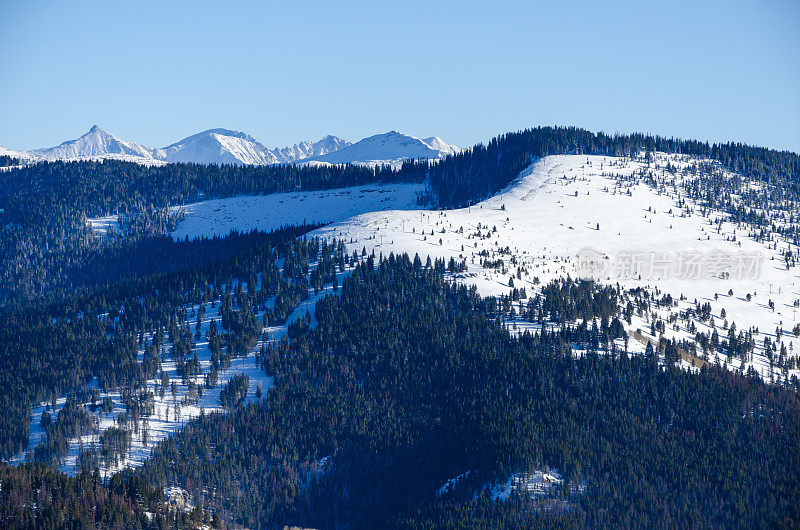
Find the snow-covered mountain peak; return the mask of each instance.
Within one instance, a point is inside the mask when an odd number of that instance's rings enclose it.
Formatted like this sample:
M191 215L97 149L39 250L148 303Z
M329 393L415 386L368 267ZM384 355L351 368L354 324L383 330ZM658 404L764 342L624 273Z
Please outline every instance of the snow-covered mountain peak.
M216 137L227 137L236 138L260 145L262 145L251 136L243 132L222 128L213 128L189 136L162 149L165 150L175 147L181 146L204 139Z
M88 132L77 139L66 141L54 147L35 150L31 152L35 156L47 159L60 159L105 156L111 155L123 157L129 156L147 159L153 159L152 149L134 142L123 141L102 129L97 125L93 125Z
M320 155L329 153L340 149L347 146L352 145L352 142L343 139L333 135L328 134L316 142L313 143L314 149L313 155Z
M310 158L303 163L320 163L341 164L345 163L368 164L382 164L399 165L403 160L412 159L438 159L461 150L435 137L425 140L393 130L384 133L373 135L351 145L337 150L329 154Z
M158 157L170 162L183 162L249 165L261 165L275 163L274 157L270 156L269 150L249 135L238 131L219 128L204 131L190 136L158 151Z

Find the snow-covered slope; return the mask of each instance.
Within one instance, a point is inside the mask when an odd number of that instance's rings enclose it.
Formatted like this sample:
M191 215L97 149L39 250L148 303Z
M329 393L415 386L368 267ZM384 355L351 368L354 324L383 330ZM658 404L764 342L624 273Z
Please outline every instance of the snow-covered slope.
M134 142L129 142L118 139L95 124L87 133L75 140L69 140L55 147L32 150L31 154L48 160L65 159L111 155L124 155L149 159L153 159L153 149Z
M438 137L434 136L434 137L425 138L423 141L432 148L440 152L441 156L454 155L461 152L461 148L454 145L448 143Z
M446 143L437 137L432 137L424 140L395 131L391 131L386 133L374 135L361 140L349 146L328 154L314 157L299 162L302 163L318 163L341 164L347 163L371 165L382 164L398 165L407 159L437 159L458 152L459 148Z
M241 196L204 201L170 208L172 212L183 214L172 236L177 239L201 237L225 236L236 230L244 232L254 229L268 231L288 225L333 223L366 212L417 208L417 196L424 191L424 185L399 183L382 185L368 185L317 191L282 193L265 195ZM119 230L118 216L113 215L105 217L88 219L88 223L96 233L106 233L110 230Z
M264 327L257 343L246 355L233 357L229 367L219 371L216 385L209 387L205 378L210 369L212 356L208 341L199 338L192 350L201 365L201 373L187 378L180 372L174 358L164 358L160 367L172 383L172 392L164 392L161 378L147 379L137 392L149 393L152 412L143 416L134 429L121 392L101 390L96 377L84 388L99 389L99 399L111 399L113 406L111 413L95 412L88 402L80 403L96 422L93 432L67 439L67 453L58 466L63 473L76 474L79 470L79 454L81 450L101 450L101 434L113 426L119 426L119 416L126 418L127 428L133 431L128 448L117 463L107 462L101 457L98 464L103 474L109 474L124 468L133 468L142 465L157 444L202 414L228 411L220 402L220 393L233 375L244 374L250 379L244 403L258 402L259 391L267 393L273 384L273 378L265 373L258 358L258 353L262 347L279 342L287 336L288 325L314 309L315 303L323 297L334 292L333 284L327 284L321 290L308 286L308 296L290 313L285 324ZM187 305L185 326L198 326L199 337L206 337L212 321L221 326L221 298L202 305L206 312L202 321L197 318L200 305ZM49 401L32 407L29 441L27 449L7 460L9 464L18 465L26 461L44 437L41 421L43 414L51 406ZM49 412L56 418L66 403L66 394L54 400L55 408ZM350 273L350 268L336 272L337 285L341 284L345 276ZM144 357L144 348L138 348L137 361L142 364ZM238 284L237 280L227 285L227 291L232 293ZM256 312L257 321L263 321L265 309ZM144 333L145 342L153 341L153 333ZM270 309L274 308L275 298L267 302ZM172 345L168 340L164 350L169 351ZM260 282L260 273L256 280L256 290ZM99 318L109 318L107 313ZM196 392L199 386L203 392ZM317 267L313 261L311 267Z
M185 216L173 234L175 238L206 236L226 236L233 230L247 231L253 229L268 231L287 225L307 223L329 223L348 218L361 213L385 210L395 210L417 208L417 195L425 189L422 184L390 184L386 185L370 185L311 192L299 192L254 196L243 196L205 201L174 208L173 211L182 210Z
M731 223L724 212L705 211L678 188L655 189L640 176L643 169L650 169L657 178L669 183L674 176L667 167L687 168L698 161L685 156L658 154L655 163L611 157L571 155L546 157L531 166L503 192L470 208L446 211L388 211L365 214L316 230L312 235L345 240L349 251L373 248L376 254L404 253L466 261L467 272L457 275L464 284L475 284L483 295L509 294L512 288L525 288L529 296L538 292L541 286L556 278L588 276L629 289L641 287L658 299L669 293L676 304L636 316L626 328L631 335L630 351L643 351L647 340L660 339L649 332L655 319L670 323L663 332L665 337L694 341L695 329L711 335L714 323L723 337L735 321L737 330L758 329L754 357L743 366L741 360L713 353L706 359L735 369L752 367L766 379L785 378L800 373L794 368L783 374L764 356L764 336L783 345L790 352L800 352L800 340L792 331L800 322L800 268L786 269L782 253L793 245L787 241L763 243L752 238L748 226ZM704 321L693 317L696 302L710 305L713 319ZM587 267L587 259L599 258L600 268Z
M669 294L674 302L635 315L625 326L630 336L629 352L644 352L646 343L662 338L694 341L697 332L726 336L731 328L756 331L753 356L745 361L714 351L700 360L743 370L752 367L767 380L785 379L800 374L795 366L782 371L764 350L765 337L795 358L800 350L800 298L800 267L787 268L783 253L797 251L796 243L780 239L761 241L752 236L758 231L745 224L731 223L728 214L697 204L682 188L684 180L690 182L700 161L687 156L657 153L653 160L577 155L549 156L534 163L501 193L470 208L446 211L415 210L415 197L422 185L369 186L349 189L224 199L188 205L174 237L223 235L232 230L268 229L304 222L334 222L311 234L345 241L349 251L375 250L376 254L404 253L466 261L467 271L458 275L459 281L475 285L483 295L500 295L524 287L530 297L551 279L588 276L625 289L643 289L655 300ZM697 319L697 303L710 305L710 318ZM654 324L669 322L660 332L652 333ZM101 230L107 220L97 220L96 229ZM748 181L755 190L766 184ZM520 329L536 324L517 322Z
M275 163L276 161L267 148L250 136L241 132L224 129L211 129L190 136L178 142L159 150L158 156L169 162L191 162L200 163L260 165Z
M231 230L268 229L290 223L340 220L310 234L344 241L349 251L374 250L376 254L405 253L466 261L467 271L453 275L457 281L476 286L482 294L497 295L524 288L527 294L513 306L520 309L551 279L587 275L580 256L600 256L609 263L593 276L602 283L620 285L626 290L641 288L652 295L650 307L635 309L624 323L631 344L619 339L614 345L636 354L644 352L646 342L662 337L693 340L696 332L709 333L716 329L722 338L735 326L738 330L759 329L752 359L727 358L722 348L696 360L727 365L730 370L753 368L767 381L785 380L800 373L794 366L781 373L764 350L765 337L792 353L800 350L800 338L791 332L800 312L800 271L783 267L780 257L788 242L777 239L765 244L750 237L747 225L730 223L724 213L702 209L681 191L680 183L696 160L685 156L658 154L651 161L599 156L571 155L549 156L534 163L501 193L470 208L446 211L414 210L415 185L376 186L212 200L185 206L186 215L174 236L221 235ZM174 406L190 393L188 385L177 383L178 400L170 396L155 397L155 414L149 421L149 443L137 435L124 465L139 465L156 443L205 410L219 410L219 388L205 392L197 404ZM534 496L545 496L563 480L557 471L540 469L527 474L513 473L506 480L489 485L492 497L503 500L514 490ZM220 376L220 385L235 372L250 373L249 400L257 380L267 389L271 383L254 358L262 343ZM720 274L720 258L761 255L761 269L738 278ZM681 260L699 255L699 277L682 277L680 270L663 268L664 262L680 268ZM34 408L31 424L31 449L41 438L42 405ZM304 314L327 290L312 296L292 313L289 322ZM119 394L111 393L116 408L99 426L104 430L123 409ZM701 320L692 315L695 303L710 304L711 319ZM75 472L78 443L73 439L64 471ZM210 365L208 343L198 342L198 357L204 370ZM286 334L286 326L266 328L268 340L279 340ZM518 319L510 323L517 329L536 329L539 324ZM200 332L201 337L220 310L211 308ZM653 186L649 179L677 179L674 186ZM172 362L164 363L172 381L181 381ZM446 482L438 492L444 494L467 473ZM651 334L651 325L658 321L669 323L663 330ZM98 437L86 436L82 444L97 447ZM157 380L149 380L146 386L156 394ZM670 303L655 303L669 293ZM347 272L338 272L339 284ZM686 369L698 369L683 360ZM23 453L11 461L22 462Z

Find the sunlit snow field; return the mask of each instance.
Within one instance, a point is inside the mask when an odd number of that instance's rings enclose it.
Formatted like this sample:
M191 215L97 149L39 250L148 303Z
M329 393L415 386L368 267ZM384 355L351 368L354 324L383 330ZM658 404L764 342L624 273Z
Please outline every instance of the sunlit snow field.
M249 195L210 200L171 207L170 211L183 216L172 236L176 239L202 237L225 236L235 230L242 231L259 230L268 231L288 225L331 223L363 213L384 210L399 210L417 208L417 196L425 189L423 184L380 184L315 191L294 192L265 195ZM119 230L118 216L93 217L87 221L96 232L107 233L110 229Z
M724 221L720 231L698 212L683 216L677 201L686 198L679 193L659 193L643 181L629 188L621 186L612 175L628 176L647 166L644 162L604 156L567 155L545 157L524 171L506 190L470 208L445 211L392 211L367 213L316 230L313 235L343 239L351 251L365 248L386 255L390 253L465 259L468 269L457 280L476 285L482 295L509 294L509 276L515 273L518 266L524 269L520 279L514 275L514 286L535 293L540 286L558 277L581 277L577 256L587 249L612 257L629 254L700 252L707 255L760 254L762 266L757 278L723 279L704 275L698 280L659 276L628 278L608 275L598 280L630 288L641 287L687 299L661 315L663 319L698 302L710 302L719 333L726 333L723 322L736 323L737 329L759 328L756 352L752 365L769 380L769 364L760 353L765 335L774 340L777 326L783 330L783 342L796 354L800 341L791 332L800 315L794 301L800 299L800 270L786 270L779 251L787 249L787 242L779 243L777 250L747 237L747 230ZM510 272L481 266L481 251L491 259L503 259ZM676 155L659 155L660 167L669 162L684 167L691 159ZM689 337L687 330L668 326L665 337ZM649 331L649 321L638 320L631 327ZM709 327L697 321L698 329L709 333ZM710 218L728 216L719 212ZM637 348L636 341L631 341L631 349Z

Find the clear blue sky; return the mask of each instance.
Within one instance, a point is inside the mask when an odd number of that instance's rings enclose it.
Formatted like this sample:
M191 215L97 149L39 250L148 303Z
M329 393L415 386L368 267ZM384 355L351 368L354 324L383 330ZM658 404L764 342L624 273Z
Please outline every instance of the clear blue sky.
M17 149L50 146L83 134L95 123L121 138L160 147L204 129L222 127L246 131L271 148L332 133L353 140L392 128L418 136L437 135L465 147L503 132L540 124L564 124L611 132L639 131L707 140L734 140L800 152L800 0L722 1L601 2L405 1L387 3L370 1L204 2L161 1L112 2L0 0L0 145Z

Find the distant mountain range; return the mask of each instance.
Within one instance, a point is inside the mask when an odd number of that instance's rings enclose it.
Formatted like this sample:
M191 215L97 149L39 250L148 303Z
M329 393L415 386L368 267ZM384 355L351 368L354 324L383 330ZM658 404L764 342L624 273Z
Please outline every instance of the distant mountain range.
M324 137L316 142L304 141L289 147L269 149L251 136L241 132L224 129L212 129L195 134L163 148L153 148L134 142L121 140L95 125L89 131L78 139L66 141L55 147L36 149L29 151L14 151L0 147L0 153L21 158L27 161L48 160L118 159L148 164L160 164L174 162L184 162L210 164L263 165L286 163L313 164L339 164L348 163L368 165L383 164L399 165L405 159L439 159L462 150L436 137L421 139L394 131L368 137L355 143L330 135Z
M245 133L223 129L212 129L188 137L176 143L155 152L154 157L170 162L186 162L222 164L262 165L281 163L288 163L314 156L323 155L350 145L351 142L329 135L316 142L303 141L290 147L269 149Z

